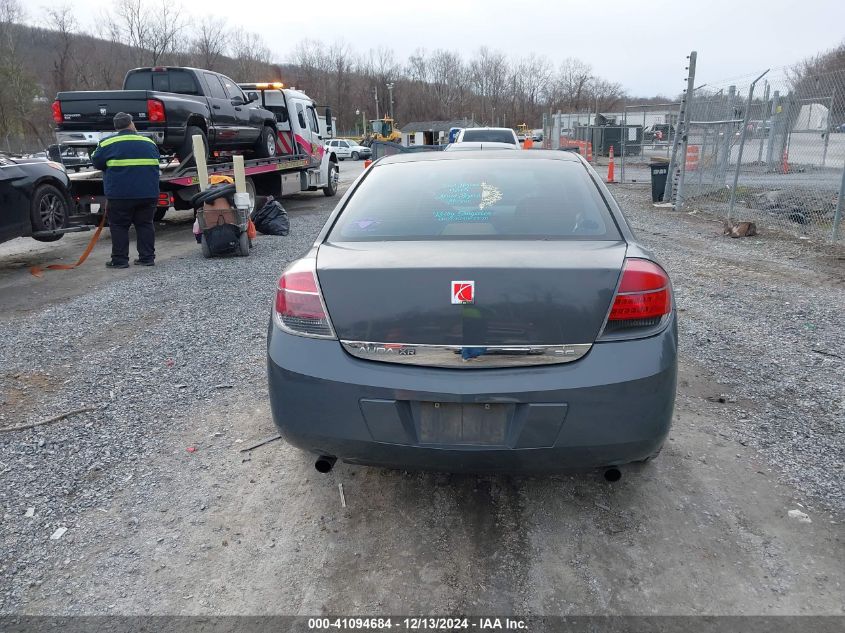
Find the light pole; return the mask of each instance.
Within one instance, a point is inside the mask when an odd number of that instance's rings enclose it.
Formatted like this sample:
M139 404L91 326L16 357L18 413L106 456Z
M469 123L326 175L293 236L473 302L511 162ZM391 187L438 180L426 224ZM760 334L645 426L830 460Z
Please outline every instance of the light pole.
M394 109L393 92L394 84L393 82L385 84L389 92L389 96L390 114L391 119L394 119Z
M365 119L366 115L365 112L360 110L361 109L356 109L356 117L361 115L361 134L362 138L366 136L367 132ZM357 127L357 119L356 121L356 129Z
M376 109L376 119L379 119L379 108L378 95L377 86L375 86L374 89L374 97Z

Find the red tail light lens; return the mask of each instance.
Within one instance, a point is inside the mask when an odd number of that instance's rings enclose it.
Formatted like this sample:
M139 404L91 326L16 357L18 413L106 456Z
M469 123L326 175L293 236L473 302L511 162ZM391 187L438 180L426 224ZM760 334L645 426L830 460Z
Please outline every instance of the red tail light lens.
M51 107L53 120L57 123L63 123L63 114L61 109L61 105L59 101L54 101Z
M291 333L322 338L334 338L334 333L324 306L316 275L316 269L314 259L297 261L284 272L278 283L275 305L275 314L278 322L283 329Z
M149 122L163 122L166 120L164 106L163 102L156 99L147 99L147 117Z
M672 311L672 298L669 278L665 271L655 263L644 259L631 258L625 260L621 281L603 334L613 334L624 329L626 333L635 334L651 330L661 324L663 317Z

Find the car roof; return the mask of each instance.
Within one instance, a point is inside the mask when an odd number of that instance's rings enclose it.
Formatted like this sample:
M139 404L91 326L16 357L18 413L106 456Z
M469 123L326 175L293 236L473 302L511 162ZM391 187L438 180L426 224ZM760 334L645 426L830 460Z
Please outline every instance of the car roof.
M485 149L489 151L496 149L507 149L511 151L515 151L519 149L517 146L512 143L499 142L493 141L462 141L464 142L450 144L442 151L466 151L481 150Z
M470 131L468 130L476 131L481 130L488 131L486 130L504 131L513 132L512 128L502 127L495 127L485 126L483 127L474 127L462 128L462 130Z
M498 159L523 160L556 160L566 162L580 162L580 156L575 152L552 150L533 150L477 150L453 152L433 151L404 153L384 157L376 162L373 166L390 164L447 160L458 160L481 159L485 160Z

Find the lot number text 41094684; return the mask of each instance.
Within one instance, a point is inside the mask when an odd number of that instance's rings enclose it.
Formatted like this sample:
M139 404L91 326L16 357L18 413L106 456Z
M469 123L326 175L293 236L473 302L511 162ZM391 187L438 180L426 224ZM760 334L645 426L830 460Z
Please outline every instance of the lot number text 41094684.
M338 618L309 618L307 627L312 631L351 630L378 631L395 629L400 630L458 631L463 630L477 630L481 631L494 630L528 630L526 621L518 618L480 617L473 618L459 617L452 618L443 617L340 617Z

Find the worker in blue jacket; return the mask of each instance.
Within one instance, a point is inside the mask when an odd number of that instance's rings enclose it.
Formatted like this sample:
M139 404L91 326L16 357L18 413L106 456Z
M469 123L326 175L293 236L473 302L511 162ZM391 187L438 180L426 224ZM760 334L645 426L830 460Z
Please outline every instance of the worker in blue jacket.
M159 196L160 155L156 143L149 138L138 134L131 115L120 112L113 119L116 134L101 141L91 156L94 167L104 172L104 191L108 202L107 209L112 241L112 256L105 266L115 269L129 267L129 226L134 225L136 230L138 257L135 261L136 265L153 266L155 262L155 239L154 218Z

